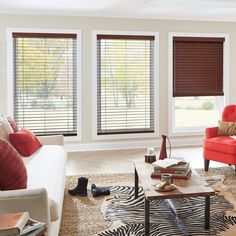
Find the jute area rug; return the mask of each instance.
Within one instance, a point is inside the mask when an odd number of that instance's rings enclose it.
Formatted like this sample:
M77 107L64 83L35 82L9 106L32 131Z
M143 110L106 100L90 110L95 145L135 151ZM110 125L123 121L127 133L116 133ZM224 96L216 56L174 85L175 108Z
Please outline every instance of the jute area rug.
M111 236L120 235L139 236L144 235L143 220L144 213L142 189L140 188L140 195L137 201L133 201L133 194L134 174L105 174L91 175L87 175L82 175L89 179L88 192L88 197L73 197L68 194L67 190L75 186L80 176L68 176L66 182L62 220L61 225L60 236ZM217 192L217 196L211 200L211 231L207 232L203 230L204 220L204 198L196 198L188 200L173 202L179 217L173 216L168 208L165 201L153 201L153 212L151 218L151 236L161 236L196 235L212 235L231 236L236 235L236 175L232 168L229 167L225 168L211 168L207 174L202 170L197 170ZM111 196L93 198L89 190L92 182L99 186L109 186L111 191ZM193 205L198 207L192 210ZM188 209L191 209L190 213Z

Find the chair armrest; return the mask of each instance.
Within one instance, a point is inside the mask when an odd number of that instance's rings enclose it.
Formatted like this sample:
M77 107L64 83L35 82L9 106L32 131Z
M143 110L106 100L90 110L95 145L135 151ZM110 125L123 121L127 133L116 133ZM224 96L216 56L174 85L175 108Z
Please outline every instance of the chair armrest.
M37 136L38 138L42 143L42 144L47 145L60 145L64 146L64 136L62 135L54 135L50 136Z
M211 128L206 128L205 132L206 136L206 138L212 138L217 136L218 128L219 127L209 127Z
M30 189L16 190L4 191L0 191L0 213L4 213L25 212L23 211L29 212L31 218L43 222L47 224L47 227L49 227L50 221L50 217L49 202L46 189L42 188L39 188L35 189Z

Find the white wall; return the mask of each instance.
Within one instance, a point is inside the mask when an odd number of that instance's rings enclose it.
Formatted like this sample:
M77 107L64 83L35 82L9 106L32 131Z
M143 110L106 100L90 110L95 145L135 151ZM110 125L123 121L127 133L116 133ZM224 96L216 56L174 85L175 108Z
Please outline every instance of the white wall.
M82 32L82 66L83 114L82 141L68 142L74 144L73 148L79 147L85 149L93 147L95 148L110 147L109 145L115 147L147 146L158 145L160 138L129 140L130 144L125 144L125 140L117 140L110 141L108 145L104 145L108 141L93 141L92 138L92 87L91 83L92 79L92 59L91 44L92 30L147 31L155 31L160 33L160 43L159 47L160 53L160 62L159 66L160 70L160 90L160 106L159 114L160 112L159 128L160 134L168 134L168 32L184 32L229 33L230 52L229 77L230 75L229 90L229 103L236 103L236 93L233 91L236 86L236 23L206 22L184 21L153 20L133 19L103 18L81 17L49 16L8 15L0 15L0 114L7 114L7 59L6 51L7 45L6 28L35 28L68 29L80 29ZM202 136L194 137L192 139L189 137L172 137L172 142L177 145L184 144L199 144Z

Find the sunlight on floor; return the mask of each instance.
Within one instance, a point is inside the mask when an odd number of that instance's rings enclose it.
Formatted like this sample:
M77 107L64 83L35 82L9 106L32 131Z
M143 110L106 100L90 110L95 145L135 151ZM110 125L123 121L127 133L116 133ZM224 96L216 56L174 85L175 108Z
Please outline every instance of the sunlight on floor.
M66 171L66 175L75 175L91 173L128 173L133 172L133 159L144 159L145 149L125 149L123 150L115 150L97 151L83 152L69 153L67 162ZM174 157L183 157L187 160L189 160L192 167L195 168L203 168L204 164L202 153L202 147L188 147L186 148L173 148L171 156ZM210 161L210 167L216 167L229 166L222 163ZM159 150L155 152L158 158L159 154Z

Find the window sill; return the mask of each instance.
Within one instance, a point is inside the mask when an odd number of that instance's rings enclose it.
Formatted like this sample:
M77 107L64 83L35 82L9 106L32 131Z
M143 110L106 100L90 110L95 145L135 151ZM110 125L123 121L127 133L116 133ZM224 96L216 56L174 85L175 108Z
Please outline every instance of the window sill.
M65 141L66 142L68 142L73 141L71 142L76 141L81 141L82 140L80 135L76 136L66 136L64 137Z
M201 136L205 135L205 129L207 128L202 128L204 129L194 130L175 130L169 131L169 136L173 136L171 137L178 136Z
M119 140L124 139L122 140L127 139L135 139L152 138L158 138L159 135L158 132L153 132L155 133L147 133L131 134L116 134L110 135L112 134L106 135L101 135L93 134L93 140Z

